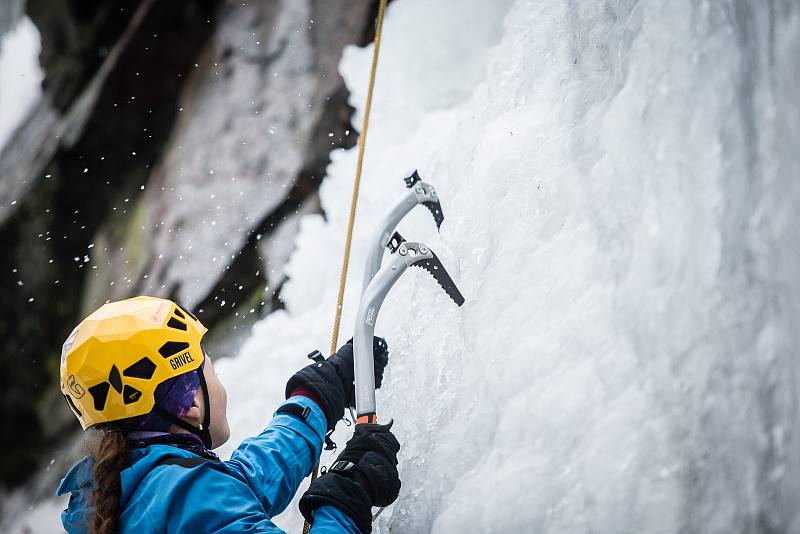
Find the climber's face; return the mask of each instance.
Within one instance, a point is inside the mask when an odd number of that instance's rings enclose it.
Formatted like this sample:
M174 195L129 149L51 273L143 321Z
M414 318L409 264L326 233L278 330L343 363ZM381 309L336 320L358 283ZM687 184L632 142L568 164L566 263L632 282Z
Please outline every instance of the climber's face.
M211 408L211 412L210 431L213 445L212 449L218 447L225 443L230 438L230 430L226 412L227 408L227 394L224 386L215 372L212 360L207 356L203 371L206 380ZM199 402L203 404L202 392L197 391L200 396ZM203 406L203 416L205 408Z
M227 392L215 372L212 360L207 355L202 368L207 388L211 413L209 428L213 448L219 447L227 441L230 436L230 430L226 415L227 403ZM196 427L203 423L206 410L202 389L198 387L191 408L181 417L186 421ZM172 432L184 432L179 427L173 425Z

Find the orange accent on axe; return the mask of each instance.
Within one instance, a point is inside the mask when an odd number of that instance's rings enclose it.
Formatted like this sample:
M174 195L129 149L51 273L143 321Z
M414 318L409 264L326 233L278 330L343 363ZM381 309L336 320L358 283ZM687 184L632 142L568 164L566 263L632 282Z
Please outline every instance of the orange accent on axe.
M356 421L356 424L376 424L377 422L377 418L376 414L372 413L374 414L370 414L359 416Z

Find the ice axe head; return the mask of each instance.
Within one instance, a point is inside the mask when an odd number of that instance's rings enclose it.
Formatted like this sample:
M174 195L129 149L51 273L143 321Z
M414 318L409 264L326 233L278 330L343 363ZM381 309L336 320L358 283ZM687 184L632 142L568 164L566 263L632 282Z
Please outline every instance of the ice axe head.
M407 188L413 189L419 203L427 208L431 212L436 224L438 230L441 226L444 220L444 216L438 196L434 187L427 183L421 180L417 170L414 170L410 175L404 178L405 183Z
M462 306L465 300L455 283L435 253L422 243L414 243L408 242L396 231L388 242L387 247L393 254L397 254L408 257L407 265L413 267L418 267L428 272L439 284L447 294L458 306Z

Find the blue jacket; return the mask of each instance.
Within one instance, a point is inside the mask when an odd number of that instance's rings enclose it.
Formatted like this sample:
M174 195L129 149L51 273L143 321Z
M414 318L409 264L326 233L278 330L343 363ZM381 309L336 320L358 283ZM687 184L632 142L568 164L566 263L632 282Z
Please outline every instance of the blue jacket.
M320 408L311 400L297 396L284 402L312 408L305 421L299 416L276 412L269 426L260 435L244 440L226 462L196 462L190 468L180 464L182 458L201 458L189 451L168 445L153 445L133 450L131 454L132 465L121 472L120 529L121 533L247 533L254 532L283 533L270 519L287 507L303 479L308 476L320 456L326 428L326 420ZM90 502L93 484L91 459L85 458L66 475L57 491L58 495L71 493L68 508L62 512L62 523L69 534L89 533L92 511ZM354 522L336 507L325 505L315 511L312 534L342 533L360 534ZM174 460L162 463L167 457Z

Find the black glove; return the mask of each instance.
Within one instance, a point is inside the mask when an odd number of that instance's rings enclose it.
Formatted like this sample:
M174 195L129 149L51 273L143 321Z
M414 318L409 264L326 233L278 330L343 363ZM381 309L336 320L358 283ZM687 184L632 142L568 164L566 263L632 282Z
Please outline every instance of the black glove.
M334 505L351 517L362 532L370 533L372 529L371 506L387 506L397 499L401 485L397 469L397 453L401 446L390 430L392 423L386 425L372 424L356 424L355 433L330 469L325 474L313 481L299 503L300 510L307 521L311 522L313 511L324 504Z
M351 338L346 344L341 347L334 356L329 359L336 368L337 373L345 387L347 406L355 408L354 358L353 351L353 339ZM374 374L375 378L375 389L381 388L384 371L388 363L388 343L382 338L374 335L373 342Z
M331 357L319 363L314 363L302 369L292 376L287 383L285 394L287 399L296 387L304 387L311 391L323 405L321 407L326 415L328 430L333 430L337 422L343 417L345 406L355 407L355 399L353 345L351 339L344 345ZM375 336L373 340L373 347L375 380L376 390L381 385L385 367L388 363L388 345L383 338Z

